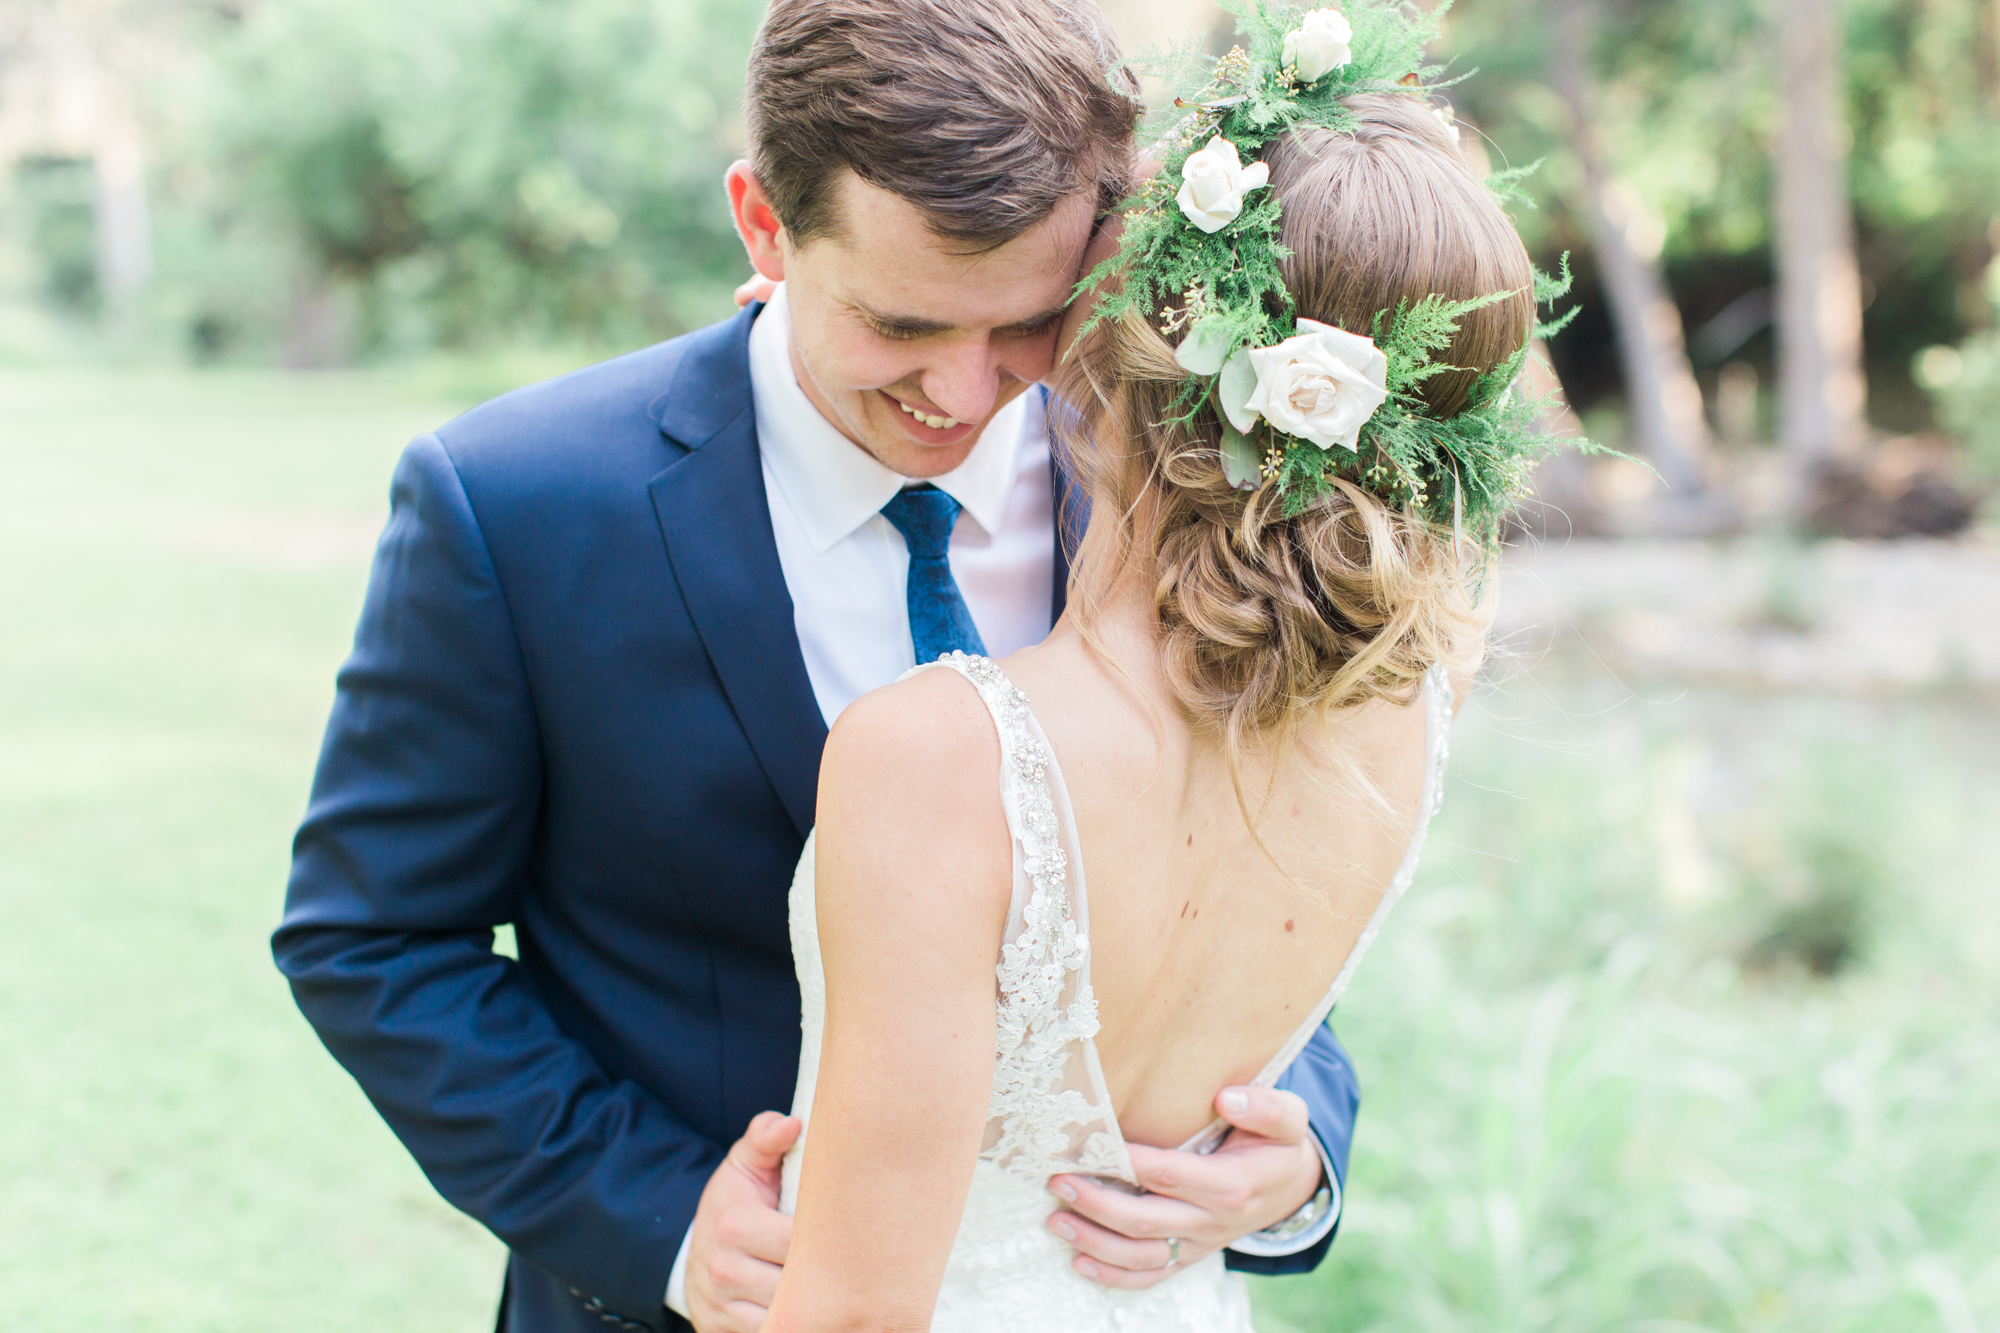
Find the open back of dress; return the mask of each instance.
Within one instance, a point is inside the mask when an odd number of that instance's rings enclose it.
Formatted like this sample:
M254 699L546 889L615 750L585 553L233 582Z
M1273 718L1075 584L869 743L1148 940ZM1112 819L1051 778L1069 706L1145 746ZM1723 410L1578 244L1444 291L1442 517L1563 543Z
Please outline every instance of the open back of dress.
M955 653L916 670L956 670L973 685L993 716L1001 747L1000 797L1013 842L1012 898L996 966L998 1031L989 1118L979 1162L934 1318L933 1333L985 1333L1029 1327L1054 1333L1136 1330L1250 1330L1248 1295L1217 1253L1145 1292L1119 1292L1086 1281L1070 1267L1071 1250L1042 1226L1054 1203L1045 1186L1055 1173L1079 1172L1136 1184L1094 1041L1100 1023L1091 984L1088 900L1074 817L1056 758L1024 695L990 659ZM1425 676L1426 766L1419 820L1398 869L1326 994L1254 1080L1259 1086L1274 1086L1333 1008L1386 916L1413 878L1428 823L1439 807L1451 702L1449 679L1440 665ZM808 1123L785 1164L781 1208L792 1212L810 1133L810 1115L821 1050L825 1000L814 888L816 838L809 838L790 893L791 935L803 1006L800 1070L792 1113ZM1220 1145L1229 1126L1218 1119L1181 1147L1207 1153Z

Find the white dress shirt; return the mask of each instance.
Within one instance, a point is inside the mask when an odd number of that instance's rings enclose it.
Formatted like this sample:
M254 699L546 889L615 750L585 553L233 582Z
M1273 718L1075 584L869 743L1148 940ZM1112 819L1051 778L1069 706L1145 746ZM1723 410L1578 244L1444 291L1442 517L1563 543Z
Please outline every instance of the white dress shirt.
M782 283L752 327L748 346L757 438L775 540L810 683L828 727L858 696L893 682L916 663L905 595L909 557L904 537L878 512L905 486L917 484L881 464L824 418L799 384L791 358L791 330ZM950 567L990 657L999 658L1044 639L1051 628L1054 563L1054 492L1042 390L1033 388L995 415L962 465L930 481L963 505L948 548ZM1256 1253L1291 1253L1315 1243L1337 1216L1338 1185L1329 1160L1324 1173L1337 1201L1322 1225L1279 1243L1247 1236L1234 1247ZM688 1247L685 1237L671 1272L665 1304L687 1318L685 1288Z
M791 358L789 316L782 285L751 329L749 352L756 425L773 530L808 675L828 726L856 697L894 681L915 664L905 591L910 557L904 537L878 511L911 481L886 467L840 432L815 407L798 382ZM1054 564L1053 495L1048 437L1040 389L1031 389L995 415L962 465L931 482L962 504L948 551L952 573L990 656L1001 657L1045 639L1051 627Z

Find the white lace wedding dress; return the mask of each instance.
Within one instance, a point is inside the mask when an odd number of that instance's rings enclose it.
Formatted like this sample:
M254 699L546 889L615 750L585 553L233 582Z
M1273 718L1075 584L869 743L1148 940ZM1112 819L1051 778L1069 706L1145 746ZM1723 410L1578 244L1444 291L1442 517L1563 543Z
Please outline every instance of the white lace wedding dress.
M1099 1025L1091 984L1087 899L1073 816L1054 755L1023 694L991 660L955 653L926 668L955 669L974 685L994 717L1001 744L1001 801L1015 843L1012 903L997 962L998 1036L989 1125L936 1306L932 1333L1248 1333L1252 1328L1247 1290L1218 1252L1145 1291L1117 1291L1089 1282L1070 1267L1074 1252L1044 1226L1056 1203L1045 1184L1054 1173L1080 1172L1132 1183L1133 1174L1093 1039ZM1435 667L1426 678L1427 756L1423 803L1412 840L1389 888L1325 996L1255 1080L1261 1086L1274 1085L1329 1013L1387 914L1412 878L1426 828L1440 801L1451 695L1445 672ZM815 911L815 840L809 837L790 893L790 928L803 1004L801 1060L792 1113L809 1123L784 1164L782 1210L792 1213L809 1141L809 1124L822 1042L825 990ZM1218 1119L1182 1149L1213 1152L1229 1127Z

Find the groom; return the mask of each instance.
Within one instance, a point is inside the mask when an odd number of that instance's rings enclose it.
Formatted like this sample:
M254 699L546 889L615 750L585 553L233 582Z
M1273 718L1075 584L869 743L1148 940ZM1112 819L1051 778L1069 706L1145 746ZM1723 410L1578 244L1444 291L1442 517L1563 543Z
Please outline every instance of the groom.
M1040 388L1092 226L1121 194L1135 109L1106 75L1117 53L1093 7L1070 0L775 0L758 40L747 93L753 159L729 171L729 198L755 265L782 289L725 323L487 404L412 443L401 461L352 655L343 669L273 951L304 1012L441 1192L509 1245L501 1330L756 1329L777 1283L790 1225L775 1209L776 1167L797 1123L765 1112L790 1105L799 1044L799 1003L787 938L787 886L813 816L818 760L829 723L853 698L951 646L1003 654L1041 639L1063 607L1067 568ZM1329 1244L1356 1100L1347 1058L1322 1029L1280 1092L1225 1090L1217 1105L1238 1129L1213 1158L1136 1149L1145 1197L1058 1177L1050 1224L1073 1239L1080 1271L1114 1287L1171 1280L1168 1237L1186 1260L1232 1241L1231 1264L1263 1273L1310 1270ZM492 952L493 928L514 924L519 961Z

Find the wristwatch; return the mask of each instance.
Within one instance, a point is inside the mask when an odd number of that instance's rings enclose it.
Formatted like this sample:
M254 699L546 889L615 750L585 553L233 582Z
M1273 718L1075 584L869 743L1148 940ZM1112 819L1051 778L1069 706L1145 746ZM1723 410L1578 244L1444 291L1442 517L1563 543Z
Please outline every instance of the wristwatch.
M1330 1187L1323 1184L1310 1200L1287 1218L1256 1233L1260 1238L1279 1243L1289 1241L1316 1227L1332 1207L1332 1192Z

